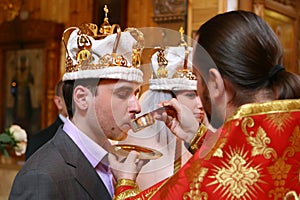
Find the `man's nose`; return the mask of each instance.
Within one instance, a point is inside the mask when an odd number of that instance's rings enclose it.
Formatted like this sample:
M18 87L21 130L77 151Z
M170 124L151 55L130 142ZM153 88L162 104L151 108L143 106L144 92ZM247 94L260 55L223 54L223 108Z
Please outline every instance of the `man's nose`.
M130 101L129 106L129 112L133 113L137 113L136 114L141 112L141 107L139 102L136 96L133 96Z

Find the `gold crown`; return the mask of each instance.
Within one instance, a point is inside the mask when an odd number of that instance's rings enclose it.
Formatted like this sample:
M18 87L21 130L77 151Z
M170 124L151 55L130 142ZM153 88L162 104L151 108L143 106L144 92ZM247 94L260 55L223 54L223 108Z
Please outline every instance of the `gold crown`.
M185 78L191 80L196 80L196 76L193 74L192 70L188 69L188 59L189 55L188 46L184 38L184 31L183 27L180 27L179 31L180 33L180 40L179 47L184 47L185 51L185 56L184 61L183 68L176 71L172 78ZM166 68L168 64L168 60L165 58L165 54L164 53L165 49L164 48L160 48L158 51L157 58L158 66L159 66L157 70L157 78L167 78L168 74L168 70Z
M139 68L141 64L141 54L143 47L144 38L142 32L134 28L128 28L123 31L132 33L131 34L136 36L137 43L132 46L132 62L131 66L126 58L122 55L116 54L117 50L121 36L121 27L117 24L110 25L107 16L108 10L106 4L104 8L105 16L104 21L101 26L99 30L97 25L92 23L87 23L83 24L78 27L71 27L65 30L63 34L62 40L66 50L67 55L66 62L66 72L74 72L82 70L92 69L99 69L107 67L130 67ZM93 44L90 37L96 41L105 39L106 37L115 33L116 31L116 37L114 43L112 52L101 56L92 51L92 46ZM78 51L75 56L76 60L75 64L74 64L69 51L65 39L65 34L71 30L78 30L77 35L77 43ZM99 57L96 63L93 57L93 53Z

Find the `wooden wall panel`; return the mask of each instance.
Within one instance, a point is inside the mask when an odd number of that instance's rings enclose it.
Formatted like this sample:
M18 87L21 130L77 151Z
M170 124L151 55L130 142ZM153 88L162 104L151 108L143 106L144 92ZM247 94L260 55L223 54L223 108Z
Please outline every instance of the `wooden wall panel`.
M23 1L22 11L28 12L28 19L37 19L51 21L60 23L64 23L66 27L72 26L74 25L78 25L84 22L91 22L93 14L93 0L87 0L83 1L77 0L32 0L28 1Z
M77 26L83 23L88 22L92 22L93 20L93 0L87 0L83 1L77 0L68 0L70 1L69 6L70 6L69 11L69 18L67 22L65 23L66 25L66 27L73 26Z
M69 17L69 11L70 13L69 6L69 1L67 0L42 0L41 3L41 17L42 19L46 19L51 21L55 21L61 23L68 21ZM59 8L64 8L64 10L62 10Z
M284 53L283 58L284 56L284 65L289 71L294 72L300 74L300 68L299 57L300 53L299 48L299 41L300 35L299 31L300 9L300 1L278 0L253 0L253 11L267 21L270 25L279 38L283 47Z
M157 25L152 19L153 15L153 11L152 0L128 0L128 5L127 20L128 18L127 25L129 27L138 27L136 28L145 27L157 27Z
M191 20L188 23L188 35L192 36L193 32L197 31L201 25L209 19L219 13L219 0L212 0L208 1L204 0L192 0L189 2L189 6L191 6L191 9L188 10L191 11L187 14L191 16L192 17L187 17Z
M295 41L298 39L295 36L295 23L293 19L289 17L271 10L265 9L265 19L270 25L280 40L283 47L284 53L283 62L288 71L291 71L296 72L297 70L297 62L295 58L296 54L296 45Z

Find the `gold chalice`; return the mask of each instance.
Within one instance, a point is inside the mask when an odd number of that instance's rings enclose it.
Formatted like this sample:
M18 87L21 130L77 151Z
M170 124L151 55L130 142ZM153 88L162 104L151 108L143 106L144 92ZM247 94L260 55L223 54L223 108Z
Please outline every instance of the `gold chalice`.
M154 115L160 115L164 112L167 112L168 115L170 115L174 116L175 114L175 112L173 108L169 106L164 106L157 109L143 115L132 120L131 125L132 129L134 132L138 132L138 131L151 125L155 123Z

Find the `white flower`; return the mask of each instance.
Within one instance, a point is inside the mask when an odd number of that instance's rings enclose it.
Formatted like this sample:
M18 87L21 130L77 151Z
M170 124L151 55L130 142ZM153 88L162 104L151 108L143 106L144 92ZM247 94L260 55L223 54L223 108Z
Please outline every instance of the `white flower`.
M15 154L18 156L20 156L24 154L26 150L27 143L23 141L24 142L19 142L15 148L14 146Z
M25 153L27 144L27 135L26 131L19 126L17 125L12 125L2 133L0 133L0 153L4 155L5 156L9 157L10 151L10 150L14 150L16 155L19 156L23 155Z
M12 125L9 129L9 130L13 135L14 139L18 142L25 141L23 142L27 142L27 136L26 131L19 126L17 125Z

